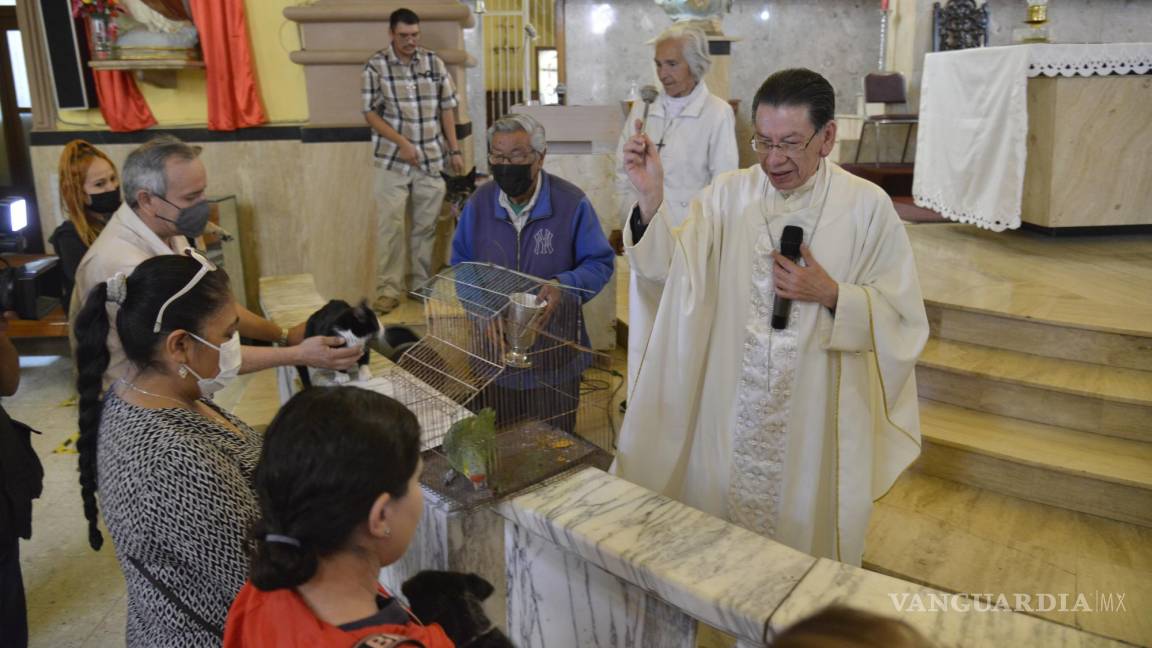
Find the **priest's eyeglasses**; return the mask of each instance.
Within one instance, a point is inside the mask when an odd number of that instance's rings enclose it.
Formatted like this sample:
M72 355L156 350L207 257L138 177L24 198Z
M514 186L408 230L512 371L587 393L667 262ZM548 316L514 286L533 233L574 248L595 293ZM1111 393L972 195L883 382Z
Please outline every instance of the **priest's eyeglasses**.
M513 152L509 155L495 154L488 154L488 160L489 164L508 164L517 165L530 164L536 161L537 155L536 151L533 150L528 152Z
M820 131L818 130L804 143L785 141L777 144L757 136L753 136L750 141L751 146L753 150L763 157L767 157L774 148L779 149L781 153L787 157L795 157L803 151L807 149L811 142Z

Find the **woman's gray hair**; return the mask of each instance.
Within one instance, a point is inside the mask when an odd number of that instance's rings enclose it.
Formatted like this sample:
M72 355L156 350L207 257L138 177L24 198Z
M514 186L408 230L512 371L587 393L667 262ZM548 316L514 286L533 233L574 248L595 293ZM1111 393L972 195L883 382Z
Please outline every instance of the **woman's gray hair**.
M698 83L706 75L711 65L711 57L709 53L709 46L706 34L700 28L681 25L673 25L660 34L656 39L654 45L658 47L662 43L672 40L680 40L682 56L687 64L694 78Z
M532 148L538 153L543 154L546 150L546 137L544 127L531 116L524 114L508 114L495 121L487 132L487 139L490 151L495 133L502 133L525 132L529 134Z
M125 201L133 208L138 206L137 193L142 190L156 196L165 197L167 192L166 163L171 157L189 161L197 159L201 153L202 147L188 144L171 135L160 135L144 143L129 154L121 171L121 184Z

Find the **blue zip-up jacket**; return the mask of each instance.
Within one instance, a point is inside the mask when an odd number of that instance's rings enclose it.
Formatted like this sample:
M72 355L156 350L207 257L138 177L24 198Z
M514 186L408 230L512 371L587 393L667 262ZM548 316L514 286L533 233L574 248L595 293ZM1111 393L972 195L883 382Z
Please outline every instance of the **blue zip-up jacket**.
M494 181L480 187L464 206L453 241L451 265L466 262L488 262L544 279L554 279L560 284L590 291L583 296L589 299L603 289L614 272L614 254L602 230L598 217L583 191L564 179L541 171L539 196L522 231L518 233L507 213L499 203L500 189Z

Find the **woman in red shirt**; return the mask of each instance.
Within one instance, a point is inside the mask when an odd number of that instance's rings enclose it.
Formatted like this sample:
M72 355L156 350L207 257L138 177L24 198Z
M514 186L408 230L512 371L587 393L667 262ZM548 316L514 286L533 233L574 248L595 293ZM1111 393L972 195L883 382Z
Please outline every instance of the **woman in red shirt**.
M423 512L419 425L411 411L390 397L353 387L315 387L297 394L282 408L266 432L262 455L254 479L262 517L255 527L250 577L230 609L224 639L224 648L299 648L408 647L442 648L454 646L437 624L425 626L377 583L380 569L398 560L405 552Z

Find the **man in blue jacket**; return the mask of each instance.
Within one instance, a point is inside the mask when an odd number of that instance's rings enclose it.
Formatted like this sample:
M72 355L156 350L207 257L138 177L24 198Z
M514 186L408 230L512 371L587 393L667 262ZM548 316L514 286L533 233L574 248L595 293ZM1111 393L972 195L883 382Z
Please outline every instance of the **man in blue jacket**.
M452 266L465 262L489 262L571 288L585 301L600 292L611 278L614 268L614 253L603 232L598 217L585 193L574 185L543 170L546 144L544 128L530 116L512 113L496 121L488 131L489 163L493 181L480 187L463 208L452 246ZM493 387L477 399L477 404L495 406L500 424L514 417L552 418L562 429L569 429L574 421L581 363L577 360L560 371L513 371L509 367ZM587 335L581 323L580 342L587 345Z

